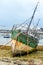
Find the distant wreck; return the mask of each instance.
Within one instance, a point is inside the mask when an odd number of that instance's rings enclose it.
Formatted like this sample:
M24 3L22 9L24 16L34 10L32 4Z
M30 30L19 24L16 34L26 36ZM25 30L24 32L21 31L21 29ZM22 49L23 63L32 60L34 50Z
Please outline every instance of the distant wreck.
M20 26L13 26L12 30L11 31L11 35L12 43L11 48L12 46L12 52L13 56L16 54L20 53L27 52L27 53L33 50L37 47L38 43L38 39L37 32L35 32L37 30L33 31L33 33L30 34L29 32L31 32L29 30L33 19L36 11L37 10L38 2L37 4L34 11L32 16L30 20L30 22L28 26L26 31L24 32L19 29L16 29L21 26L22 26L23 29L25 27L21 25L23 24L18 25ZM24 24L26 23L22 23ZM38 25L38 24L37 23L37 25Z

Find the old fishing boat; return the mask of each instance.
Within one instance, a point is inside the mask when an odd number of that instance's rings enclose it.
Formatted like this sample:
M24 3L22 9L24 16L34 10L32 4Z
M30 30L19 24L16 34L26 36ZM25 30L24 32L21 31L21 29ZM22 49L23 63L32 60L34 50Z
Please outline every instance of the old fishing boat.
M35 8L35 9L31 18L29 25L28 26L27 30L26 30L26 32L21 31L20 29L16 29L17 28L13 29L15 27L13 26L12 30L11 30L12 45L11 46L12 47L12 54L15 55L16 53L29 52L35 49L37 46L38 45L38 37L36 36L36 34L33 34L32 33L31 34L29 33L30 26L34 17L34 14L35 14L36 10L37 9L38 3L37 4ZM18 28L18 27L17 27Z

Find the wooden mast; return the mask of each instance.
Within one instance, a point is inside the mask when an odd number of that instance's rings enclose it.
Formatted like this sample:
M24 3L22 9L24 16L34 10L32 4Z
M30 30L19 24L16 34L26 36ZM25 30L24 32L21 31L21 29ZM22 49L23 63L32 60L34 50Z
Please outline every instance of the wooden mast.
M26 32L28 33L30 26L34 17L35 13L37 9L38 3L40 2L38 2L35 8L32 16L28 27Z

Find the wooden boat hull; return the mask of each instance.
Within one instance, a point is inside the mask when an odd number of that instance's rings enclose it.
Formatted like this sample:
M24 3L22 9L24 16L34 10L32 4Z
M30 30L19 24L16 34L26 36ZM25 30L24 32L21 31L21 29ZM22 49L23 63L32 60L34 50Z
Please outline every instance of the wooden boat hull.
M11 44L12 49L12 53L15 54L22 53L23 52L27 52L27 53L35 49L36 49L36 48L38 44L38 39L34 37L27 34L21 33L18 31L14 30L13 32L12 30L12 37L11 35L12 41L12 46Z
M33 48L28 45L26 45L22 43L15 40L12 40L12 46L11 44L12 52L13 55L26 52L29 53L29 52L34 50L36 48Z

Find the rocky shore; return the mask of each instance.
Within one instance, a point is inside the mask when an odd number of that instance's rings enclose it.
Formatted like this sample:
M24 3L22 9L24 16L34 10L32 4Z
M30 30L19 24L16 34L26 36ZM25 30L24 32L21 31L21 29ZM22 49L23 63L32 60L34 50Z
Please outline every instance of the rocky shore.
M29 59L31 60L27 59L29 60L25 59L20 59L8 58L0 58L0 65L43 65L43 61L39 59Z
M37 47L38 51L33 52L27 55L22 56L12 57L11 48L6 46L3 47L3 49L1 45L0 48L0 65L43 65L43 49L42 51L43 47L43 46L41 46Z

